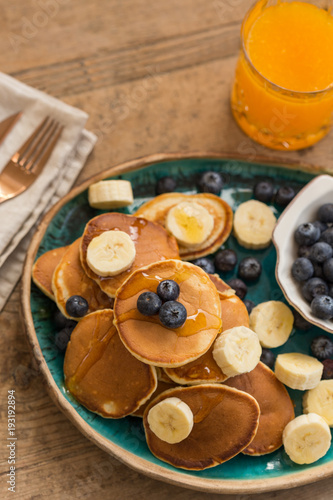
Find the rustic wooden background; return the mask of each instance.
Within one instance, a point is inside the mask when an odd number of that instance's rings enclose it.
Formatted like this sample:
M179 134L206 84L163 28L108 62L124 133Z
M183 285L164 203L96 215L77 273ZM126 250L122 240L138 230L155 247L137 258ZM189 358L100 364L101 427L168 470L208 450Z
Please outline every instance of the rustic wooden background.
M250 141L237 127L230 114L229 97L239 45L240 23L252 0L34 0L0 0L0 69L20 80L87 111L90 117L86 126L98 135L99 141L77 182L122 161L152 153L201 150L239 152L253 159L259 154L285 161L296 159L333 168L332 133L316 146L305 151L285 154L266 150ZM144 499L199 499L247 500L251 495L208 495L159 482L138 474L110 457L83 437L54 405L45 391L43 380L33 372L32 360L19 316L19 287L17 287L0 317L1 457L0 498L39 499ZM12 494L6 491L6 398L8 389L15 389L17 401L18 460L17 465L17 492ZM327 500L332 498L333 482L332 478L314 484L287 491L266 493L250 497L260 500L284 499Z

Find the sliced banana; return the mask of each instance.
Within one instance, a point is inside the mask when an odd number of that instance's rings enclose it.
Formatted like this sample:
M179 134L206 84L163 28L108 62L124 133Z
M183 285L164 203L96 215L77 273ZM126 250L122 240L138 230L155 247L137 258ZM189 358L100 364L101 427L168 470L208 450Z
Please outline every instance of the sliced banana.
M98 236L92 239L87 248L87 262L89 266L97 275L105 277L117 275L126 270L131 266L135 259L136 251L134 243L128 234L122 231L112 230L104 232Z
M234 233L239 244L246 248L255 249L259 249L267 247L271 242L273 230L276 223L276 218L270 208L265 204L256 200L250 200L243 203L236 210L234 218Z
M195 247L200 245L205 241L212 231L214 227L214 219L207 209L198 203L185 201L176 205L169 210L167 215L165 224L167 229L177 240L182 245L188 247Z
M292 312L285 304L279 301L269 301L260 304L251 310L250 319L250 328L256 332L263 347L272 348L283 345L288 339L292 331L294 319Z
M175 397L170 397L158 403L149 410L147 418L150 429L159 439L171 444L179 443L188 437L193 427L193 414L189 406L179 398Z
M298 464L310 464L322 458L327 452L330 447L331 441L331 434L329 426L322 417L314 413L310 413L306 415L300 415L287 424L283 432L283 442L285 450L292 461Z
M315 413L321 416L327 423L331 427L333 427L333 379L328 380L321 380L315 388L308 391L304 394L303 399L303 412L307 414L308 413Z
M215 361L225 375L232 377L240 374L249 372L253 370L259 362L262 351L257 334L245 326L240 326L232 328L221 333L215 341L213 351L213 356Z
M95 183L89 186L88 193L88 197L89 203L92 207L102 209L118 208L127 206L133 204L133 195L131 183L125 180L107 180Z
M323 364L315 358L301 353L285 353L277 356L275 366L275 375L281 382L292 389L303 390L307 390L315 388L320 382L323 370Z

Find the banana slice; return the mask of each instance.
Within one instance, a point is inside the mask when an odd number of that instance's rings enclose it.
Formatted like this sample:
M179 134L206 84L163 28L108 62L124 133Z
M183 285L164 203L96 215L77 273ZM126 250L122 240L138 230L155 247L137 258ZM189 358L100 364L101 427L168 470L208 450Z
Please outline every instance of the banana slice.
M283 432L283 442L286 452L292 461L298 464L310 464L322 458L327 452L330 447L331 441L331 434L329 426L322 417L314 413L310 413L306 415L300 415L287 424Z
M249 372L253 370L259 362L262 351L257 334L248 328L243 326L241 326L232 328L221 333L217 338L214 344L213 353L214 359L225 375L232 377L240 374Z
M124 207L133 204L133 195L131 183L125 180L107 180L95 183L89 186L88 195L89 204L94 208L105 209Z
M272 348L283 345L288 339L292 331L294 319L292 312L284 303L277 301L269 301L260 304L251 310L250 319L250 328L257 333L261 344L263 347Z
M275 366L275 375L281 382L292 389L307 390L315 388L320 382L323 370L323 364L315 358L310 356L299 353L285 353L277 356Z
M193 414L189 406L179 398L175 397L170 397L158 403L149 410L147 418L150 429L158 438L168 443L173 444L178 443L186 439L192 430L193 426Z
M90 268L99 276L115 276L128 269L134 261L136 253L135 245L134 243L128 234L122 231L111 230L104 232L98 236L92 239L87 248L87 262Z
M276 223L276 218L270 208L265 204L256 200L250 200L243 203L236 210L234 218L234 233L239 244L246 248L255 249L259 249L267 247L271 242L273 230Z
M328 380L321 380L315 388L308 391L304 394L303 399L303 412L307 414L308 413L315 413L321 416L327 423L331 427L333 427L333 379Z
M202 244L208 237L211 233L214 227L214 219L207 209L198 203L185 201L176 205L169 210L167 215L165 224L168 231L173 234L179 243L184 246L188 247L190 246L194 248Z

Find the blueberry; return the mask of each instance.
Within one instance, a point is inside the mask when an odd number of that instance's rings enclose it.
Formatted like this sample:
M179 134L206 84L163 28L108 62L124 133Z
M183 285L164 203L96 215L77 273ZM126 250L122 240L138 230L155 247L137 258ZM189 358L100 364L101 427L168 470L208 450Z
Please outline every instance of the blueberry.
M261 263L255 258L253 257L246 257L240 262L238 270L238 274L241 278L245 280L252 281L258 279L261 273L262 269Z
M310 259L315 262L321 263L331 258L333 254L333 250L331 246L327 243L323 242L316 242L312 247L310 253Z
M165 280L160 282L157 288L157 293L162 300L165 301L177 300L179 296L180 290L178 283L177 283L173 280Z
M221 175L217 172L211 171L207 171L201 175L198 181L198 186L199 190L203 192L212 193L218 195L222 191L223 185L223 179Z
M318 296L315 296L311 303L311 309L314 315L322 319L331 319L333 316L333 298L327 295L322 295Z
M148 316L154 315L158 313L162 304L160 297L156 293L147 291L143 293L138 297L137 304L137 308L141 314Z
M69 297L67 301L66 302L66 310L69 315L73 317L82 317L86 315L88 311L89 307L87 300L85 298L78 295L74 295L70 297Z
M181 326L185 323L187 317L187 313L186 309L182 303L175 301L169 301L164 303L161 307L159 311L159 318L162 324L168 328L177 328Z
M236 295L242 300L245 298L247 291L247 287L245 283L241 280L237 278L233 279L231 279L228 283L228 284L231 288L235 290Z
M201 268L207 273L209 274L213 274L215 273L215 269L213 261L211 259L204 257L192 261L193 264L196 265Z
M333 246L333 227L329 227L331 228L327 228L324 232L321 233L320 241L322 241L329 244L329 245Z
M296 259L293 264L292 267L292 275L296 280L300 281L304 281L312 277L314 273L314 268L312 262L308 259L304 257L299 257L301 258Z
M306 281L302 288L302 293L305 299L309 302L310 302L314 299L313 298L319 295L326 295L328 292L328 287L325 281L320 278L311 278L307 281Z
M333 203L328 203L321 206L318 211L318 219L322 222L333 222Z
M265 203L269 203L271 201L274 194L274 187L272 182L268 181L262 181L257 183L254 187L253 193L255 198L256 199L260 201Z
M310 253L311 249L311 246L304 245L300 245L298 249L298 256L301 257L309 258Z
M299 225L295 232L295 238L296 242L300 245L311 245L315 243L319 239L320 235L320 230L317 226L316 228L312 223L306 223Z
M291 200L295 197L295 192L293 188L288 186L284 186L279 188L276 194L275 198L275 202L279 205L280 205L284 207L288 205Z
M56 333L54 342L57 348L60 352L64 352L66 349L71 336L72 330L73 332L74 327L66 327Z
M273 369L275 362L275 357L273 353L270 349L266 348L262 348L262 353L260 359L261 362L265 364L270 368Z
M333 284L330 284L329 286L328 295L333 298Z
M329 359L327 359L322 362L322 363L324 366L322 377L322 379L326 380L333 379L333 360Z
M323 278L323 269L322 264L315 262L313 262L313 266L314 270L313 277Z
M312 352L312 353L318 360L322 361L328 358L329 358L333 357L333 341L328 337L324 335L320 335L320 336L314 338L311 343L310 348Z
M326 223L319 221L315 221L314 220L313 225L319 228L321 232L322 233L327 230L328 227Z
M297 330L305 331L309 330L312 326L312 324L307 321L297 310L293 310L294 320L294 328L299 329Z
M252 310L255 306L255 303L252 301L248 299L245 299L244 302L245 305L247 310L248 314L250 314Z
M169 193L175 191L177 184L175 180L171 177L166 176L159 179L156 185L156 194L159 195L165 193Z
M75 327L77 323L76 321L68 319L69 318L65 317L59 309L57 309L53 317L54 323L57 329L60 330L66 327Z
M216 255L215 258L214 262L215 266L219 271L226 272L230 271L234 269L237 263L237 255L235 251L230 249L222 249L224 250L219 250Z
M330 258L323 263L322 272L323 270L323 275L324 279L332 283L333 283L333 258Z

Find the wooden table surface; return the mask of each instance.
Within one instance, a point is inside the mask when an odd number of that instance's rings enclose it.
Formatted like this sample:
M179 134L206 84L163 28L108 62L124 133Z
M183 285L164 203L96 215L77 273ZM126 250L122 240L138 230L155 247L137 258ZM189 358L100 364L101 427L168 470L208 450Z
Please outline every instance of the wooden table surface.
M152 153L200 150L243 153L253 160L258 155L285 160L299 160L333 169L332 133L314 147L302 152L280 153L269 151L253 143L238 128L232 118L228 101L238 52L240 22L253 0L98 0L10 0L0 0L1 14L0 69L19 79L89 113L87 127L98 135L99 139L94 151L81 173L78 182L119 162ZM160 482L138 474L102 451L86 439L55 406L46 392L42 378L33 371L32 359L19 315L19 285L0 316L0 371L2 452L0 498L36 499L147 499L166 500L170 498L186 500L215 498L245 500L251 495L209 495ZM6 402L8 389L15 389L17 405L17 494L7 492L6 435ZM333 478L291 490L261 494L251 497L260 500L280 499L327 500L332 498Z

